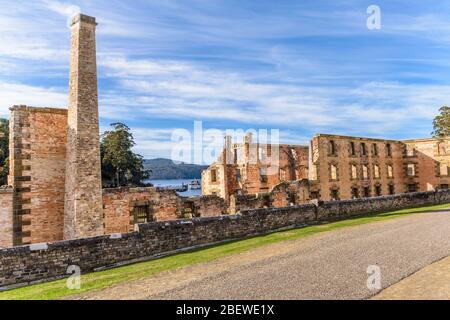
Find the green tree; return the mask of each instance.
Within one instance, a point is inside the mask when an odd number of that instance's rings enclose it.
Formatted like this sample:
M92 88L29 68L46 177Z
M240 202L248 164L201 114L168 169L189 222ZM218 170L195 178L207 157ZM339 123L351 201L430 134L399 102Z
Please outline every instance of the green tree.
M7 184L7 179L9 168L8 162L9 152L9 121L5 119L0 119L0 186Z
M150 172L144 169L143 163L144 163L143 157L133 152L132 149L135 145L134 139L129 127L122 123L114 123L110 125L114 130L106 131L102 136L101 145L102 178L104 186L116 187L125 186L139 186L144 184L143 181L149 178Z
M440 138L450 136L450 107L446 106L444 106L439 109L440 114L435 117L433 123L434 130L432 134L435 137Z

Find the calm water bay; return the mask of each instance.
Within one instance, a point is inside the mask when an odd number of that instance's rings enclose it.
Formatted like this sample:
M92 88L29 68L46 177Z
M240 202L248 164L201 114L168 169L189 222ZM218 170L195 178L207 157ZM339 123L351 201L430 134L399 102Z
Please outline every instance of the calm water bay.
M194 180L192 179L178 179L158 180L154 180L150 179L152 180L145 181L151 183L156 187L161 187L178 186L182 186L182 184L188 184ZM199 190L189 190L185 192L179 192L178 194L182 196L188 197L197 196L201 196L202 194L201 189ZM201 184L201 180L197 180L200 182Z

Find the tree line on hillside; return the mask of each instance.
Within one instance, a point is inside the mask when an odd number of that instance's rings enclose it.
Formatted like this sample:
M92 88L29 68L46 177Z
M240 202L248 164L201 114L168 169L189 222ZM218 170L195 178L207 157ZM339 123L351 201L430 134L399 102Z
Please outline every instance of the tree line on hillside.
M209 167L207 166L193 164L189 164L181 162L175 162L169 159L161 158L154 159L148 159L144 160L144 168L151 170L151 179L155 180L176 179L201 179L201 172Z

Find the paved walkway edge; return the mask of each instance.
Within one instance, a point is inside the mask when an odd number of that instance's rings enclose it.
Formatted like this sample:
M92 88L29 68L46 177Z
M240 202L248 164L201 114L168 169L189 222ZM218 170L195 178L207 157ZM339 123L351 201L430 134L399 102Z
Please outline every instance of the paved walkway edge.
M373 297L373 300L450 300L450 257L446 257L434 263L429 265L422 269L403 279L397 283L389 287Z

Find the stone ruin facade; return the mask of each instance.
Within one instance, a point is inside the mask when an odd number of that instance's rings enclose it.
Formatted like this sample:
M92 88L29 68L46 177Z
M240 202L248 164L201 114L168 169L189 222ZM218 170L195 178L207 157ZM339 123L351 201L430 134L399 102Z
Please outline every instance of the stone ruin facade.
M277 154L273 154L275 149L269 144L261 144L253 143L253 134L247 134L244 139L244 143L238 143L232 144L230 136L225 138L225 146L219 160L214 163L206 170L202 174L202 193L205 195L216 195L228 200L233 195L244 195L262 193L268 193L276 186L285 181L303 180L308 178L308 147L292 145L278 145L276 150ZM277 174L271 174L268 167L277 166ZM273 158L279 163L271 163Z
M287 145L273 146L254 142L252 135L247 135L242 143L234 143L227 136L221 157L202 173L203 197L191 198L179 197L175 191L152 188L133 188L101 189L101 176L99 142L97 72L96 62L95 18L79 15L73 19L71 29L72 34L71 59L68 109L41 108L19 105L11 108L10 125L10 171L7 186L0 188L0 248L129 232L135 230L136 225L153 221L164 221L198 217L210 217L236 213L255 208L286 207L316 201L342 200L449 188L450 142L449 138L400 141L320 134L314 137L309 146Z
M10 169L8 183L12 190L12 235L8 235L10 243L0 243L1 246L16 245L81 238L87 236L103 235L104 224L103 220L99 140L97 78L96 66L95 18L79 15L72 20L71 27L72 34L69 95L69 109L39 108L24 106L15 106L11 108L10 125Z
M174 190L159 190L156 188L127 188L107 189L103 189L103 208L105 228L105 234L125 233L134 231L137 225L143 223L184 219L189 219L197 217L210 217L224 215L228 213L226 203L222 198L215 196L207 196L187 198L188 197L180 197Z
M96 18L78 14L72 21L71 28L72 37L71 46L69 96L69 109L41 108L20 105L11 107L10 124L10 170L8 180L8 186L0 188L0 247L8 247L89 237L133 231L136 224L154 221L162 221L204 216L217 216L227 213L226 203L220 197L208 196L192 199L178 196L175 191L161 190L154 188L122 188L102 191L99 136L98 93L96 55Z
M316 201L344 200L405 193L429 191L449 188L450 138L436 138L409 140L403 141L319 134L314 137L309 146L279 145L279 162L275 172L267 173L268 169L272 164L267 160L271 155L271 145L254 143L250 133L242 143L232 144L229 137L225 139L225 145L221 157L202 173L203 195L219 195L228 203L232 213L257 208L291 206ZM253 162L249 155L252 149L256 158Z

